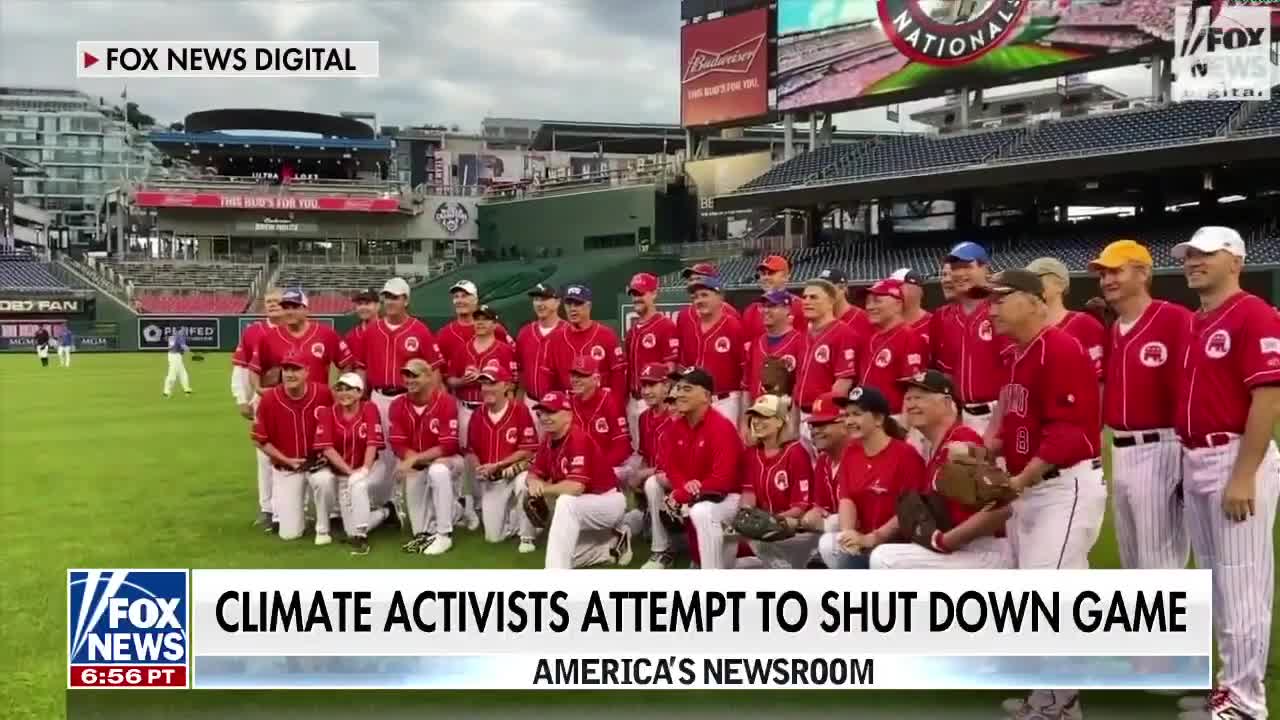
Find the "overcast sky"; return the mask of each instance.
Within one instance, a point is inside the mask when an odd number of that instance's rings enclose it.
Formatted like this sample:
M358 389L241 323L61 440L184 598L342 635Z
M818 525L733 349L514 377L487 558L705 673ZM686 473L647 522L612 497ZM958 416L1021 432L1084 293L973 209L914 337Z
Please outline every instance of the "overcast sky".
M224 107L268 107L319 112L374 111L382 124L456 124L475 131L485 116L591 121L678 123L679 0L259 0L252 2L217 0L0 0L0 84L72 87L117 101L124 84L118 80L77 80L75 46L77 40L380 40L380 77L376 79L133 80L128 87L129 98L163 123L179 120L189 112ZM1148 81L1141 68L1092 75L1126 92L1145 95ZM837 117L841 130L889 128L883 108ZM907 112L938 102L928 101L904 107Z

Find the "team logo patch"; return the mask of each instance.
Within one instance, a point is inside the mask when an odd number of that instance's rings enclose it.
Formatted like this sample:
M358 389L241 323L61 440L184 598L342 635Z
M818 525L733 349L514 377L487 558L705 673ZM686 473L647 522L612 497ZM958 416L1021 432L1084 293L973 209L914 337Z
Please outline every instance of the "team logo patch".
M597 433L603 434L608 433L609 429L607 420L602 417L595 419L594 427Z
M419 341L417 337L409 336L404 341L404 347L407 352L416 352L419 348Z
M797 364L797 360L793 355L787 354L781 358L788 371L794 372Z
M428 424L429 430L434 434L438 434L440 427L438 418L432 418Z
M313 417L318 421L319 421L326 408L322 406L318 406L313 409Z
M449 426L450 430L456 431L459 426L458 419L449 419Z
M853 401L858 401L862 397L863 393L863 389L860 385L852 389L849 394L849 399Z
M504 441L508 444L515 444L517 441L517 433L515 428L507 428L504 432Z
M1208 337L1205 347L1205 354L1212 359L1220 359L1226 356L1231 350L1231 341L1230 334L1225 330L1220 329L1215 331Z
M647 349L653 349L656 345L656 336L651 333L647 333L642 336L641 341L642 346Z
M714 344L714 349L720 353L725 353L729 352L731 345L729 338L721 336L722 337L717 338Z
M184 570L68 570L68 686L75 688L188 688L189 609L188 573Z
M890 349L884 348L877 354L874 362L877 367L882 368L888 367L892 360L892 353Z
M985 319L979 324L978 333L979 337L984 341L991 341L993 337L993 330L991 322Z
M1280 355L1280 338L1270 337L1265 337L1260 339L1260 352L1263 354L1275 354Z
M317 358L321 358L324 356L325 348L324 344L320 342L316 342L311 345L310 350L312 355Z
M357 426L356 431L356 436L363 440L367 438L367 428L365 423L362 423Z
M817 347L814 352L814 359L820 363L827 363L830 358L830 349L828 345L822 344Z
M906 56L922 63L938 66L954 66L970 62L999 47L1009 40L1019 24L1020 20L1031 0L960 0L951 4L941 15L928 12L937 3L927 3L922 0L877 0L877 7L882 29L894 45Z
M778 471L774 476L774 486L781 491L786 491L789 486L789 482L788 473L784 470L782 471Z
M1160 342L1148 342L1141 347L1139 355L1139 360L1144 366L1153 368L1161 366L1168 360L1168 351L1166 345Z
M598 361L602 361L606 355L605 349L599 345L595 345L591 347L590 352L591 357Z

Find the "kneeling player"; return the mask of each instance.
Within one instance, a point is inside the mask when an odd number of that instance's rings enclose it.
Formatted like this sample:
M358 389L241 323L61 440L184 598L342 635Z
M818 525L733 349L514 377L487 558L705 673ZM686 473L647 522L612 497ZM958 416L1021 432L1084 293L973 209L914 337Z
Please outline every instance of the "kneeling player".
M625 488L632 492L638 505L657 509L648 503L646 492L648 480L660 474L665 453L661 451L664 436L674 416L667 401L670 388L667 365L661 363L649 363L639 370L638 376L644 408L636 416L638 465L628 470L623 478ZM666 493L664 487L659 496Z
M316 431L317 418L333 403L332 393L326 385L308 382L307 364L298 352L289 352L281 362L282 384L264 391L257 409L252 432L253 439L272 463L272 505L279 524L279 538L291 541L302 536L305 523L305 492L309 483L317 500L316 517L316 545L329 544L329 507L320 507L322 491L327 480L324 476L306 471Z
M364 555L369 552L368 533L389 519L395 522L397 517L390 500L391 484L382 464L377 462L379 451L384 445L380 419L376 406L363 400L364 382L357 373L346 373L339 377L333 389L336 401L332 407L322 410L316 429L314 447L322 452L329 465L329 469L315 473L320 489L316 491L317 514L333 506L335 492L344 527L349 535L353 555Z
M506 366L489 365L479 370L478 377L482 406L473 413L468 429L468 450L481 496L481 509L485 539L491 543L501 542L517 533L519 517L523 515L515 503L516 487L524 482L528 465L538 446L532 415L524 404L514 400L512 373ZM532 537L527 550L522 537L521 552L529 552L532 548Z
M985 511L970 508L950 498L944 498L951 528L934 532L929 547L915 543L892 543L877 546L870 556L871 568L893 569L916 568L995 569L1012 567L1012 555L1003 530L1011 512L1007 506ZM904 415L909 425L921 433L932 450L926 470L926 477L932 489L953 445L982 446L982 437L961 422L953 384L948 376L934 369L900 382L904 390Z
M455 401L441 388L437 373L425 359L413 358L404 365L400 373L408 391L393 400L389 410L390 443L399 462L395 469L396 480L405 482L405 492L413 538L401 548L407 552L437 555L447 552L452 546L452 530L461 513L457 500L461 487L462 460L458 455L458 426Z
M814 464L808 508L800 522L801 530L822 534L818 546L835 548L840 527L838 510L839 488L839 468L848 448L855 440L851 434L851 426L833 394L825 393L815 400L806 419L817 456ZM810 566L830 567L829 558L819 555L810 560Z
M808 452L799 441L784 437L790 409L786 400L775 395L761 395L747 411L754 446L748 450L744 462L744 479L740 507L757 507L770 513L795 530L807 510L812 469ZM816 548L821 533L805 532L774 542L751 540L750 544L761 564L767 568L804 568Z
M524 484L518 488L522 504L525 496L541 498L555 505L548 532L545 568L566 569L609 563L626 566L631 560L632 521L638 526L639 513L627 517L625 496L618 488L612 467L589 434L574 423L569 398L561 392L551 392L543 396L535 406L544 435ZM522 535L530 529L526 521Z

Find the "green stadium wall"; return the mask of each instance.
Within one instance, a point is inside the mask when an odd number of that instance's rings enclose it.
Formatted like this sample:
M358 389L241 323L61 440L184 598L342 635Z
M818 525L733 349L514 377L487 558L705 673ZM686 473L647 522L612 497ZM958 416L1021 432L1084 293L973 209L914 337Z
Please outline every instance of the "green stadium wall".
M665 244L672 240L674 206L667 194L651 186L628 187L482 204L479 208L479 245L498 259L509 257L513 247L518 256L530 258L574 256L598 247L591 239L612 238L635 251L645 244Z

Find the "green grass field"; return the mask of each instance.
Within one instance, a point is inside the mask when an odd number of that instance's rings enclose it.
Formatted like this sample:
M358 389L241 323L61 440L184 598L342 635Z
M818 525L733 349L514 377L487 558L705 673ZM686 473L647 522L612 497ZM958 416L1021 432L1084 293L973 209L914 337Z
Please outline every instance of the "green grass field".
M1031 44L1027 45L1016 44L995 49L971 62L955 67L934 66L919 62L911 62L900 70L876 82L865 94L870 95L903 90L909 90L940 82L950 83L952 88L959 86L965 78L973 78L976 82L983 78L1005 77L1011 73L1068 61L1078 58L1081 54Z
M518 556L513 544L494 547L464 533L450 554L432 559L401 554L392 535L376 532L372 554L353 559L340 544L320 549L304 541L286 544L251 529L256 494L246 422L235 415L228 389L229 355L212 355L205 363L189 363L195 395L160 398L166 358L158 354L76 355L72 369L40 368L33 355L0 355L0 518L9 534L0 545L0 610L5 618L0 659L0 718L43 720L66 716L69 701L76 717L306 717L310 720L376 712L383 717L449 708L491 714L523 713L529 709L601 710L601 693L518 694L305 692L273 693L66 693L66 568L75 567L316 568L541 567L541 554ZM833 708L856 717L1000 717L993 693L902 694L877 692L752 691L751 709L828 715ZM608 694L608 710L642 715L654 702L705 717L723 704L723 693L614 692ZM1089 693L1084 701L1091 718L1177 717L1170 699L1135 693ZM1109 527L1093 552L1095 567L1116 567L1116 552Z

